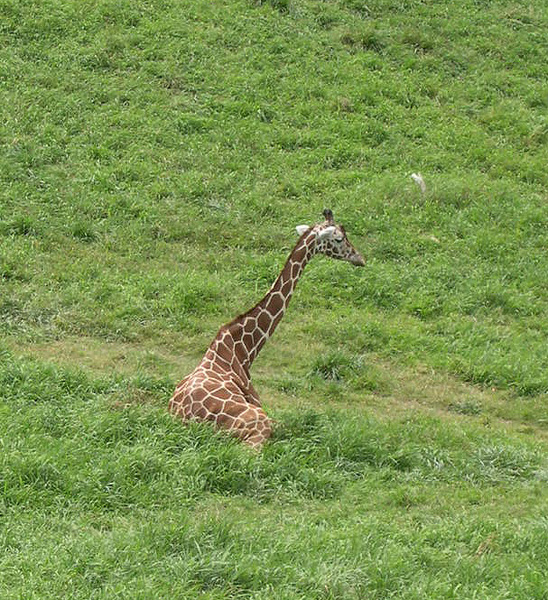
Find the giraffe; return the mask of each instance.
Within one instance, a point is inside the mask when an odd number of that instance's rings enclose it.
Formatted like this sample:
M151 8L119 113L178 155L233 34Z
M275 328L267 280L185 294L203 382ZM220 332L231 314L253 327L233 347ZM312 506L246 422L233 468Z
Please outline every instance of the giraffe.
M346 261L357 266L365 266L365 260L350 242L342 225L335 224L332 211L326 208L323 213L326 220L313 226L299 225L296 229L300 237L288 258L280 274L266 295L253 308L221 327L198 366L177 387L169 403L169 411L185 421L211 421L217 426L226 429L253 448L259 448L272 434L272 423L263 409L258 395L250 380L250 368L261 349L272 334L283 316L300 277L311 258L317 254L323 254L329 257Z

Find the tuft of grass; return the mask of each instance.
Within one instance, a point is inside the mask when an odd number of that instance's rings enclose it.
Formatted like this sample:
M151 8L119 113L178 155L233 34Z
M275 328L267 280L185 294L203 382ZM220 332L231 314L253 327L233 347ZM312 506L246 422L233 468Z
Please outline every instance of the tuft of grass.
M459 414L468 415L478 415L482 413L482 407L480 403L472 399L451 403L448 405L448 409Z
M86 222L81 221L79 222L75 222L72 227L72 235L76 238L84 242L91 242L96 240L97 236L96 232L91 224Z
M264 5L270 5L274 9L278 10L281 14L288 12L290 5L290 0L254 0L254 3L259 6Z
M35 236L39 234L39 226L34 218L29 215L19 215L8 221L0 223L0 229L4 234L16 236Z
M381 53L385 47L386 44L383 39L382 35L373 29L364 29L359 31L353 32L348 31L342 34L341 39L342 44L354 50L357 49Z
M318 356L313 363L310 375L314 376L318 376L323 379L329 381L340 381L350 374L355 371L358 366L358 361L354 358L342 351L335 351L322 356Z

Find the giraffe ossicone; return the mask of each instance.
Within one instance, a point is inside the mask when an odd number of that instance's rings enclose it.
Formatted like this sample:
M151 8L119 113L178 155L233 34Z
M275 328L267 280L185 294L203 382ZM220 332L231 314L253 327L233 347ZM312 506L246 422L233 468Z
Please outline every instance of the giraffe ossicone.
M250 368L254 360L283 317L299 279L311 258L318 254L349 262L356 266L365 266L365 260L350 242L342 225L335 224L332 211L327 208L323 214L326 220L313 226L300 225L296 228L300 237L288 258L280 274L264 298L248 311L221 327L198 366L177 387L169 403L169 411L186 421L209 421L220 427L228 430L250 446L259 448L272 434L272 424L262 407L259 397L251 383Z

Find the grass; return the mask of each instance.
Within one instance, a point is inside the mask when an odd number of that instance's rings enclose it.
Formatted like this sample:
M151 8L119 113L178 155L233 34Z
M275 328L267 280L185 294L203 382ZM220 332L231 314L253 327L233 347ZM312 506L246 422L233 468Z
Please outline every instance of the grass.
M498 598L546 598L547 544L547 283L546 226L547 55L542 36L548 17L543 3L462 1L458 4L291 0L81 2L0 0L0 431L0 597L5 598ZM255 303L275 278L294 240L294 225L314 222L329 205L367 261L365 270L318 259L308 267L286 317L254 366L254 382L278 426L273 441L258 455L204 426L183 427L166 415L166 403L174 386L196 363L219 326ZM408 175L421 171L428 189L422 195Z
M2 597L98 597L266 597L310 598L369 597L454 597L454 593L492 597L520 592L541 599L546 565L546 448L532 437L485 427L475 422L457 422L416 412L395 418L365 416L361 407L323 410L287 408L278 412L279 423L273 440L261 454L251 452L227 436L200 425L183 428L168 416L158 397L167 391L167 381L108 377L93 379L83 373L5 355L1 381L5 396L1 427L11 433L3 439L2 468ZM137 390L153 399L136 404Z
M83 373L5 357L1 383L6 395L1 427L11 434L3 439L2 484L3 597L10 598L30 589L35 597L58 597L70 593L76 597L167 597L193 597L205 593L215 597L384 597L390 593L405 597L451 597L455 584L461 593L494 597L520 589L531 597L543 597L541 574L546 565L546 465L544 447L531 438L485 428L473 422L456 424L419 413L393 419L364 416L362 409L281 410L275 437L262 454L254 454L227 436L198 425L184 428L168 416L159 400L135 404L136 390L155 398L166 392L167 382L88 377Z

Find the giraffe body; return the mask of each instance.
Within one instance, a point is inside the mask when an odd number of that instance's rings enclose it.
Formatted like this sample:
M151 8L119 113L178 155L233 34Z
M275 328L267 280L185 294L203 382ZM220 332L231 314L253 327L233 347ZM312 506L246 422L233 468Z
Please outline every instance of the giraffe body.
M169 404L169 411L185 420L209 421L220 427L225 428L252 447L260 447L272 434L272 423L262 408L259 396L251 384L250 373L251 364L284 315L297 283L306 265L315 254L320 253L347 261L362 267L365 261L349 242L342 226L334 226L331 210L325 210L326 221L313 227L299 226L297 230L301 236L286 262L280 274L265 297L249 311L221 328L209 347L199 365L177 387Z

